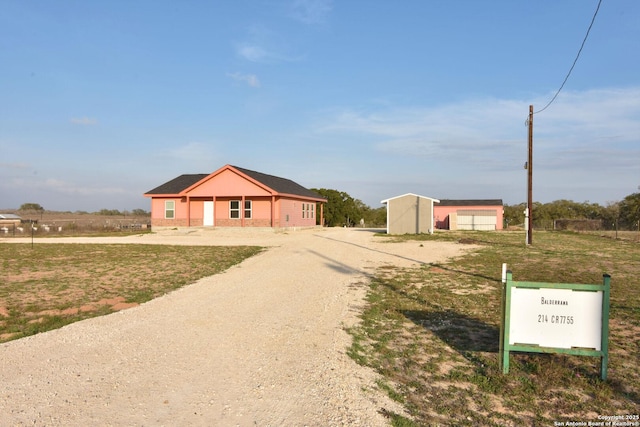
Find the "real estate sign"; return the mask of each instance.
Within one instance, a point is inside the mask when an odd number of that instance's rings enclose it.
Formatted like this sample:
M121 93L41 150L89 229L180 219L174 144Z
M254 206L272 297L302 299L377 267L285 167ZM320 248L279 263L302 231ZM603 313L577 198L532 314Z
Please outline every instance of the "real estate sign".
M524 288L514 287L511 291L511 317L509 339L509 344L531 344L545 347L568 348L577 347L601 350L602 324L602 292L577 291L572 289Z
M603 285L529 282L513 282L511 272L507 272L503 290L502 315L502 329L500 339L501 362L504 374L509 372L509 353L513 351L547 353L561 353L601 357L601 377L606 380L606 370L608 358L608 331L610 276L603 275Z

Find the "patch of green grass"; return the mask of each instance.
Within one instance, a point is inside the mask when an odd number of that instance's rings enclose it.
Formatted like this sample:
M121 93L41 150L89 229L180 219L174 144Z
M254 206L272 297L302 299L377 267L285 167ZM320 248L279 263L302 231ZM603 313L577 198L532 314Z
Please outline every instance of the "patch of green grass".
M419 427L419 424L417 424L411 420L401 415L395 414L390 414L391 421L391 425L394 427Z
M404 403L405 400L403 395L395 390L393 387L386 382L382 380L378 380L377 383L378 387L386 392L391 399L400 403Z
M478 245L478 249L450 262L411 268L394 268L390 266L378 270L371 281L367 307L358 326L350 329L354 341L349 354L361 363L371 367L381 373L387 393L402 395L407 410L418 425L551 425L556 421L597 421L594 415L635 414L640 412L640 310L640 246L636 243L577 233L534 232L532 246L526 246L523 232L448 232L414 236L378 236L390 243L408 240L444 241ZM512 354L510 374L502 375L498 356L502 263L507 263L515 280L576 283L602 283L603 272L611 275L610 343L608 381L602 382L599 377L599 359L558 354Z
M0 257L3 267L0 279L0 342L6 341L57 328L76 321L113 312L109 300L140 304L205 277L219 273L260 252L263 248L252 246L218 247L121 244L64 244L48 243L35 245L6 243L0 245Z

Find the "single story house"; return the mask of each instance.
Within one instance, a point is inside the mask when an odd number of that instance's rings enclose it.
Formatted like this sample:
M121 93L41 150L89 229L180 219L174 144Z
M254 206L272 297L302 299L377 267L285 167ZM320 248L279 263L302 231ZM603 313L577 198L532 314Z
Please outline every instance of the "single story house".
M433 233L434 227L434 204L440 201L432 198L409 193L380 201L387 206L387 234L410 234Z
M503 203L501 199L454 200L442 199L435 204L434 209L434 213L436 228L440 229L459 230L503 230Z
M145 193L143 196L151 198L151 227L180 227L203 226L234 227L306 227L315 226L317 218L323 224L323 204L328 200L308 189L290 180L230 165L225 165L211 174L191 174L181 175Z

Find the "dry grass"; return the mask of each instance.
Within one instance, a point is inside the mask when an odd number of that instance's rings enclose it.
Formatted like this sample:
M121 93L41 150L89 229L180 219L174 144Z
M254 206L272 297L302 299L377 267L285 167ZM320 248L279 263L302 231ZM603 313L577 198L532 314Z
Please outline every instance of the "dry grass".
M624 240L629 241L636 242L640 242L640 230L634 231L627 231L603 230L598 231L586 231L581 233L587 234L614 239Z
M201 278L218 273L259 252L262 248L245 246L229 247L197 247L154 245L48 244L32 246L28 244L0 244L1 275L0 280L0 342L19 338L59 327L86 318L105 314L140 304L177 288L194 282Z
M149 232L150 217L138 215L103 215L95 213L73 213L49 211L42 212L5 210L1 212L18 214L24 221L34 221L33 235L40 237L54 237L88 235L124 235L132 232L136 233ZM27 222L16 227L12 225L5 225L8 231L0 233L0 237L30 237L32 232L31 224Z
M525 247L523 233L452 233L405 238L451 240L481 244L483 249L446 264L407 269L389 267L380 270L371 284L369 303L360 326L351 331L355 341L349 353L360 363L374 368L384 376L383 382L390 395L405 404L414 421L395 415L393 425L552 425L556 422L573 421L598 421L598 415L640 414L640 284L637 273L640 269L640 245L633 243L571 233L535 233L533 247ZM515 280L580 283L601 283L604 272L612 275L609 376L605 383L599 379L599 358L560 355L512 354L510 374L504 376L499 367L498 351L500 322L500 269L503 262L508 263Z

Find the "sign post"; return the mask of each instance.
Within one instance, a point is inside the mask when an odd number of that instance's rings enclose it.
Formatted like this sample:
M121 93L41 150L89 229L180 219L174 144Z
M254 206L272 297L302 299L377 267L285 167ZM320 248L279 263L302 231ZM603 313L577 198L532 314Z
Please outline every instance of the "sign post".
M504 375L509 372L509 352L559 353L583 356L601 357L601 380L607 379L609 320L610 276L605 273L602 285L529 282L517 282L512 280L512 273L507 271L502 294L502 316L500 340L500 362Z

